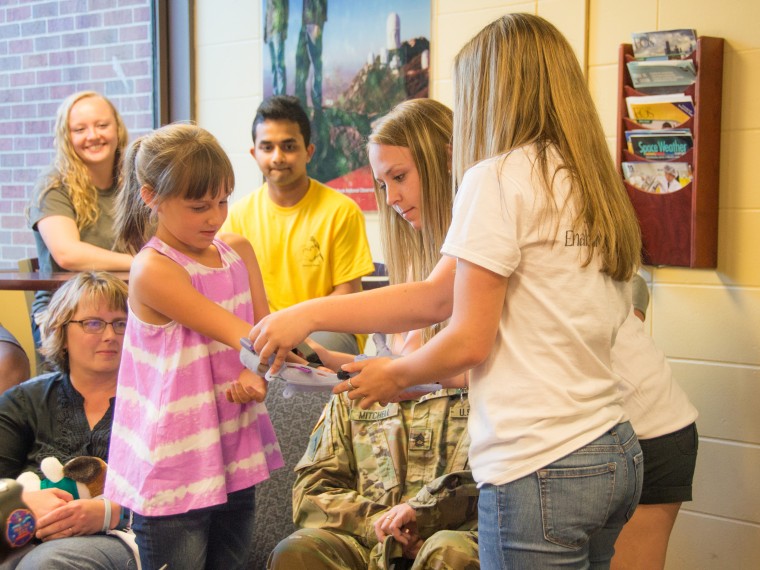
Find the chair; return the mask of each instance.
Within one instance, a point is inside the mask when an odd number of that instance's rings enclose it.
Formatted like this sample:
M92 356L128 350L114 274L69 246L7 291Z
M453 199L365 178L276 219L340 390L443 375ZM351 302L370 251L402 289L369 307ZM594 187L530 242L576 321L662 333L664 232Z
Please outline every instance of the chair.
M283 386L276 382L270 385L266 400L266 406L275 430L282 452L285 464L283 468L273 472L270 478L256 486L254 537L248 567L253 570L265 570L269 554L281 540L298 529L292 521L292 488L296 477L294 469L306 450L311 432L330 396L330 392L297 392L290 398L283 398ZM374 263L375 269L372 274L361 279L364 290L381 287L389 283L386 267L383 263Z
M39 259L35 257L31 258L23 258L17 262L18 268L20 272L27 273L35 272L39 271ZM25 345L25 350L27 350L27 354L33 354L35 357L30 359L32 367L32 374L33 376L39 373L43 370L43 361L40 355L34 347L34 342L32 339L31 351ZM26 311L29 318L29 328L30 334L33 329L31 320L32 318L32 308L35 297L35 291L23 291L26 304Z
M362 286L363 290L369 290L379 288L389 284L389 279L387 269L384 263L374 262L374 266L375 268L372 274L362 278Z
M29 273L39 271L39 259L35 257L33 258L25 258L18 261L18 268L20 272ZM35 291L25 291L24 293L27 306L27 310L30 316L35 295Z
M290 398L283 398L283 385L279 382L274 382L270 385L265 403L280 445L285 465L281 469L274 471L269 479L256 485L254 537L250 554L248 567L252 570L264 570L270 553L282 539L298 529L292 521L292 490L296 475L294 469L306 450L311 432L330 396L330 392L297 392Z

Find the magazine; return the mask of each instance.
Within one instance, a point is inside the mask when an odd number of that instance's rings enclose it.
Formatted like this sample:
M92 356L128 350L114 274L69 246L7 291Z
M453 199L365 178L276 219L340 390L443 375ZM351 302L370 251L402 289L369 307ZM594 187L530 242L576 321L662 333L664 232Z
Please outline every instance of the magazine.
M696 72L693 60L667 60L665 61L629 61L627 66L634 88L642 92L651 94L674 93L682 92L685 88L694 83L696 79Z
M624 178L628 184L642 191L653 193L670 193L678 191L691 182L692 172L690 164L681 162L623 162L622 167Z
M683 156L693 145L692 132L688 129L650 130L643 129L625 132L626 139L629 152L641 158L652 160L672 160Z
M692 29L678 29L674 30L652 31L632 34L632 43L633 51L635 59L682 59L688 57L696 49L697 41L696 31Z
M629 118L643 127L650 129L662 129L675 127L683 123L694 115L694 107L692 97L687 95L677 94L667 95L635 96L625 97Z

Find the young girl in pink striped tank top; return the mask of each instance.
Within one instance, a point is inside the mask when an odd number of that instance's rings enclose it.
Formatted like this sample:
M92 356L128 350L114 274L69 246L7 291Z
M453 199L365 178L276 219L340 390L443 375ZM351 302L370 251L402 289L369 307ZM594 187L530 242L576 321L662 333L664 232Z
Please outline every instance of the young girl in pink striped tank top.
M106 496L131 509L143 569L174 568L244 568L251 545L254 514L254 484L268 478L270 471L284 464L264 403L266 381L246 370L238 361L239 341L269 310L260 271L252 246L245 239L231 235L216 236L226 217L228 198L235 184L230 161L215 138L201 127L173 123L135 141L125 156L117 215L117 233L122 246L136 255L129 278L129 316L117 391L117 401L110 451Z

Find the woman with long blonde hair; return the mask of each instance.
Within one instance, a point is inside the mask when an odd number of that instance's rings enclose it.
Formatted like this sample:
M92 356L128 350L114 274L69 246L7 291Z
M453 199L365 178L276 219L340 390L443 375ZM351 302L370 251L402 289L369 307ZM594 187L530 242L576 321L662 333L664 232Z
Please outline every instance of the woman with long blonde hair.
M433 99L414 99L399 104L376 124L368 139L368 151L370 158L380 169L384 165L390 165L391 170L382 174L375 172L374 188L377 201L381 228L380 234L384 258L391 284L424 280L433 270L441 257L440 253L451 219L453 197L450 150L453 121L451 109ZM422 331L422 342L428 341L441 326L435 325ZM397 187L407 189L404 193L393 190Z
M122 156L127 143L128 133L121 117L112 103L105 97L94 91L81 91L68 96L58 108L54 132L55 159L39 179L27 212L28 223L34 234L40 271L80 271L94 269L113 271L124 271L130 268L132 255L112 251L114 240L113 205L118 190L117 185ZM50 299L50 291L41 291L36 294L31 314L37 315L44 311ZM39 346L39 332L35 327L35 342Z

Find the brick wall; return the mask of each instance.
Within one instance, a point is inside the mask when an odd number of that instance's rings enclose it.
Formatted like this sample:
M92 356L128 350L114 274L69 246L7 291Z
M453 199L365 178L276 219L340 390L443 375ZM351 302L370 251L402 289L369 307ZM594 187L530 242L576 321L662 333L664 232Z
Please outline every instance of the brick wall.
M3 0L0 4L0 268L15 267L18 259L36 255L32 233L27 227L24 213L37 177L52 160L53 129L57 107L64 98L73 92L90 89L103 93L111 99L119 110L129 130L131 140L153 128L153 77L152 0Z

